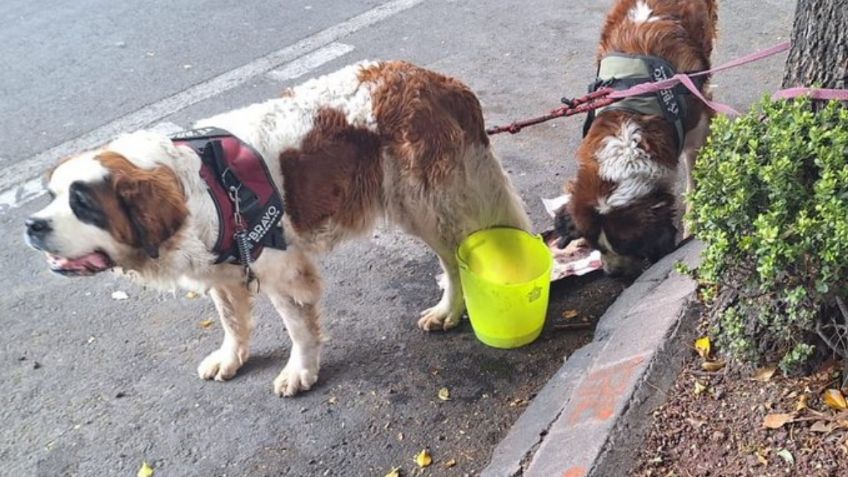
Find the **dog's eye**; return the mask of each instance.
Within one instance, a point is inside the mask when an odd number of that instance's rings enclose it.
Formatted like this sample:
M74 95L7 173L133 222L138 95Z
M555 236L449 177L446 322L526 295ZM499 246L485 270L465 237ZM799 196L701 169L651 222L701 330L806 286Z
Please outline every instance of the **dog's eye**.
M80 221L103 228L107 228L108 220L106 215L96 198L84 183L75 183L71 185L69 192L69 205L74 214Z
M88 195L84 192L78 189L72 189L70 196L71 206L86 209L91 209L93 205Z
M71 185L69 192L69 199L72 209L85 210L98 210L99 208L97 203L93 199L86 185L76 182Z

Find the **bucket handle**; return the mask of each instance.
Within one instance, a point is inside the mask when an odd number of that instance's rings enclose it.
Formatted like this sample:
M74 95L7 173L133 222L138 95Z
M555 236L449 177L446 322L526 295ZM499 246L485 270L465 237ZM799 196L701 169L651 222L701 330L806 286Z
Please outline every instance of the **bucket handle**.
M456 255L458 263L459 268L463 270L468 270L468 263L463 259L462 254L459 253L459 249L458 247ZM483 239L472 247L468 248L467 251L469 255L477 248L486 244L487 240Z

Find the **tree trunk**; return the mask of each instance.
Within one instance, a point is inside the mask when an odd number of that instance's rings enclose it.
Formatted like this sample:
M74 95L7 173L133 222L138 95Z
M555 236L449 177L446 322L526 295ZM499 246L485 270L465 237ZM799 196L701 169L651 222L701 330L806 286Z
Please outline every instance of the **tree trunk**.
M798 0L791 39L792 45L786 64L783 88L800 86L842 89L848 88L848 0Z

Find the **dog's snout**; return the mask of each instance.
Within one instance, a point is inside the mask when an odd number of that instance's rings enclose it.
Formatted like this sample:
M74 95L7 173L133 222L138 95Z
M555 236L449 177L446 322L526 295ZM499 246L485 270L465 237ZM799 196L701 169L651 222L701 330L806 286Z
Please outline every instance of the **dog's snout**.
M37 238L43 237L52 230L50 221L46 219L30 217L25 222L27 229L27 234L32 237Z

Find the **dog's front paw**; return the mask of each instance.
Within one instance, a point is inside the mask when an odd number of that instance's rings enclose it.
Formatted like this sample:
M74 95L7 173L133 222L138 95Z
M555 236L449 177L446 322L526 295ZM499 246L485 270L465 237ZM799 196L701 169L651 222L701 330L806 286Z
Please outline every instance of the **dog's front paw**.
M567 206L562 206L556 213L554 217L554 229L558 236L557 247L561 249L566 247L572 241L579 238L580 235L575 226L572 218L568 211Z
M221 348L211 353L202 361L198 367L198 374L201 378L206 380L213 379L217 381L223 381L232 378L247 359L246 353L241 353Z
M423 330L428 331L441 330L446 331L458 325L462 314L462 310L456 311L451 311L449 306L444 306L441 302L433 307L423 311L417 325Z
M273 382L275 394L282 397L290 397L295 395L302 391L307 391L317 382L318 376L318 369L311 370L305 367L294 365L290 362L277 377Z

